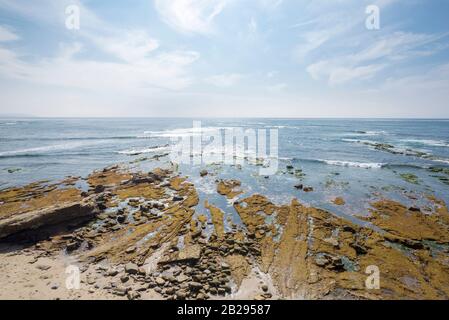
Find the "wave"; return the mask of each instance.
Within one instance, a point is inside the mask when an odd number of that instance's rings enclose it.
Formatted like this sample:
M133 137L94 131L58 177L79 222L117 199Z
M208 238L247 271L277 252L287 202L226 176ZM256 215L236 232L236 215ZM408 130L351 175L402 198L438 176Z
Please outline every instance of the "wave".
M389 165L390 164L384 163L375 163L350 161L340 160L336 160L314 159L308 159L292 158L293 161L300 162L306 162L319 163L329 165L345 167L355 167L369 169L378 169L383 168ZM284 158L287 159L289 158Z
M351 133L351 135L355 135L372 136L387 135L388 133L388 132L381 130L377 131L371 130L373 131L355 131Z
M236 128L234 127L203 127L199 128L184 128L176 129L161 131L145 131L144 134L148 139L148 137L169 138L175 138L195 136L199 136L203 134L221 134L223 130L231 130Z
M97 144L95 143L77 142L75 143L67 143L63 144L51 145L39 147L29 148L0 152L0 158L20 156L29 156L46 155L61 151L74 149Z
M12 138L0 137L0 141L56 141L54 142L63 141L87 141L91 140L95 141L98 140L102 141L113 140L122 140L145 139L149 139L150 137L146 135L133 135L129 136L111 136L103 137L99 136L83 137L78 137L56 138L45 137L41 138L31 137L16 138Z
M333 160L324 160L318 159L318 161L325 163L329 165L339 166L348 167L355 167L369 169L378 169L382 168L387 164L383 163L371 163L355 162L351 161Z
M44 158L49 157L52 159L65 157L82 156L87 156L85 157L96 155L94 156L107 155L113 154L110 152L104 151L106 152L94 152L96 153L88 152L76 152L56 153L58 154L52 153L29 153L10 155L0 155L0 159L14 158ZM49 165L52 163L46 162L45 161L45 165Z
M430 160L432 161L446 164L449 164L449 159L441 158L434 158Z
M150 153L154 153L163 151L167 151L171 150L170 146L168 145L164 145L166 146L158 146L150 147L139 149L131 149L119 151L116 153L127 155L136 155Z
M423 139L404 139L406 140L401 140L402 142L409 143L419 144L423 145L441 147L449 147L449 143L448 143L445 141L441 140Z
M357 139L351 138L343 138L345 139L341 139L341 141L346 142L362 144L368 145L371 144L380 144L381 142L374 141L370 140Z

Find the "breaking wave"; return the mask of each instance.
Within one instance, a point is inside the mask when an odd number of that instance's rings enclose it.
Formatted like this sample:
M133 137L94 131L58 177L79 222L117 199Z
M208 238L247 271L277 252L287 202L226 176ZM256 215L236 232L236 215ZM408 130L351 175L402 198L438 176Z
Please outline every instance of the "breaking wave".
M319 159L318 161L322 162L329 165L339 166L348 167L355 167L369 169L378 169L382 168L387 165L384 163L372 163L354 162L350 161L334 160L323 160Z
M118 151L119 154L130 155L136 155L150 153L155 153L163 151L168 151L170 150L170 146L168 145L164 145L166 146L158 146L150 147L139 149L130 149L126 150Z

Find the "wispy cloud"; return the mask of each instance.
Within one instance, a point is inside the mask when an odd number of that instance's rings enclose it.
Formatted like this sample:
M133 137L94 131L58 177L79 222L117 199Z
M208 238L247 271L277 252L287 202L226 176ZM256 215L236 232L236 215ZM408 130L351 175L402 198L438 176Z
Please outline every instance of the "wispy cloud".
M0 42L5 42L14 41L19 39L19 36L11 30L10 29L0 25Z
M424 54L433 54L439 50L438 46L432 47L434 43L446 35L433 35L399 32L394 33L383 36L374 42L363 48L348 54L344 53L334 55L332 59L321 60L310 65L306 69L313 79L318 80L323 79L327 80L330 85L337 85L346 83L355 80L364 80L373 78L376 74L400 60L406 60Z
M79 3L82 9L82 27L77 33L77 39L73 42L61 43L59 53L51 57L37 57L31 61L24 59L22 53L10 48L0 47L0 76L48 85L89 90L119 90L123 93L150 89L157 90L162 89L179 90L191 85L193 78L188 73L186 68L200 58L199 53L189 50L159 51L159 40L149 36L145 30L140 29L124 30L113 27L96 16L91 10ZM0 5L28 17L34 15L34 20L47 21L40 13L43 5L48 15L53 15L57 16L58 12L64 12L63 8L55 7L57 1L44 0L40 4L36 4L36 11L32 10L33 5L28 6L21 6L21 1L13 3L7 0L1 0ZM82 53L93 46L104 55L109 56L109 59L82 57ZM18 39L18 35L4 33L11 39ZM9 30L3 26L2 30Z
M214 29L212 24L215 18L222 12L229 0L155 0L155 6L162 20L177 31L185 33L191 33L208 34L212 33Z
M449 44L445 19L426 24L428 17L442 19L443 15L425 1L371 0L299 0L295 1L267 0L240 1L234 0L136 0L133 6L119 1L105 3L87 0L0 0L0 89L2 103L25 113L41 113L44 107L48 115L103 115L200 115L204 116L255 115L249 106L256 105L258 116L374 116L391 115L407 115L413 106L416 115L425 115L431 111L419 109L424 105L441 114L447 115L449 72L447 53ZM381 9L381 30L370 31L365 28L365 6L377 3ZM81 30L73 31L65 29L66 5L79 5L81 14ZM428 12L419 17L424 20L407 19L403 11L417 7ZM37 108L35 100L44 102Z

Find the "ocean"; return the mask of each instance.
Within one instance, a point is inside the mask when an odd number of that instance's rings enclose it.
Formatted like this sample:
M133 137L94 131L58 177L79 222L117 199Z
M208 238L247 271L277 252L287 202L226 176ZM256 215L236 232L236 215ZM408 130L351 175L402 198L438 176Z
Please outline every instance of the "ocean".
M427 198L431 194L449 204L449 120L306 119L199 119L204 130L218 128L277 129L279 142L278 151L279 165L276 174L269 176L258 175L259 166L254 161L241 166L218 163L199 165L179 164L179 171L195 183L202 201L206 199L225 210L231 210L233 204L216 195L216 179L239 179L246 194L263 193L276 203L288 203L293 197L308 205L323 208L352 219L369 214L370 202L380 199L393 199L410 206L425 208L432 205ZM171 139L188 134L192 127L192 119L32 119L0 119L0 190L42 180L57 181L69 176L85 177L94 170L115 164L123 164L137 170L147 170L168 164ZM332 200L341 196L347 204L343 206L335 205ZM313 188L313 192L305 192L296 188L298 184ZM199 172L205 169L214 174L201 178ZM201 203L196 210L204 210Z

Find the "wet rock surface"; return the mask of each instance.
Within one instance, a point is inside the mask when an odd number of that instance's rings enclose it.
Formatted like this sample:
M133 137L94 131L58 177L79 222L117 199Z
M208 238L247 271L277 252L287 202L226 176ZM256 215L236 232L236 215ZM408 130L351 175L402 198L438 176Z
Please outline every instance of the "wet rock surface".
M370 224L364 227L320 209L306 206L297 200L281 205L275 204L263 195L255 194L241 198L242 186L238 180L217 180L217 193L228 200L233 198L233 208L241 221L239 225L227 222L228 214L211 202L205 200L204 211L197 212L200 199L194 185L186 178L169 169L156 169L151 172L131 172L116 165L93 173L86 179L90 190L82 192L71 185L61 184L36 183L22 188L7 189L0 192L0 236L3 243L14 243L16 234L45 233L45 238L27 237L26 252L35 252L48 257L55 257L63 253L82 266L83 282L93 293L101 291L118 298L134 300L148 297L164 299L209 299L238 297L255 274L258 281L255 292L250 298L261 300L277 298L310 299L449 299L449 214L445 203L429 196L434 205L432 214L423 214L419 208L405 206L390 200L380 200L371 204L370 216L360 218ZM380 268L381 289L366 288L367 270L371 265ZM333 203L340 206L345 204L343 198L334 198ZM297 189L307 191L307 187L298 184ZM41 228L63 226L50 231Z

